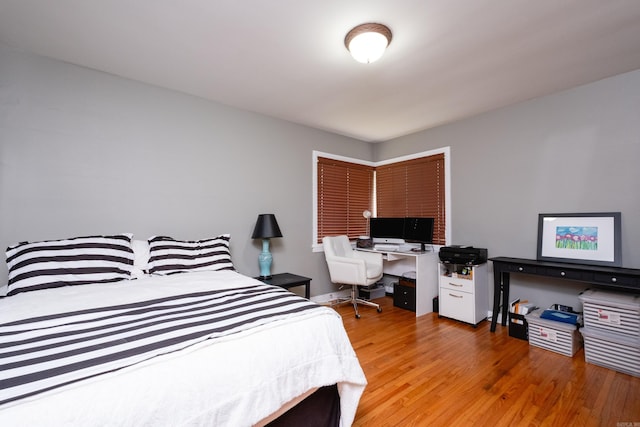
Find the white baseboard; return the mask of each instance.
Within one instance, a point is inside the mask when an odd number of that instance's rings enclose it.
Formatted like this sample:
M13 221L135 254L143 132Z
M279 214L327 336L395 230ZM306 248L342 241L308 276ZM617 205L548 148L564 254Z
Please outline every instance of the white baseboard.
M493 313L492 310L488 310L487 315L487 319L491 321ZM502 314L501 309L498 313L497 323L501 323L502 318Z
M318 295L311 297L311 300L320 304L327 304L339 298L350 297L350 289L345 289L326 294Z

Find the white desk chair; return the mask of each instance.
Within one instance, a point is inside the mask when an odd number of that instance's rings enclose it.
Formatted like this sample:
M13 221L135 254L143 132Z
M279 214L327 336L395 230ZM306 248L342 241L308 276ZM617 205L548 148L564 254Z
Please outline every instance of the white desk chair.
M349 303L353 304L355 311L355 317L360 318L358 311L358 304L376 307L378 312L383 311L378 304L358 298L358 286L368 286L377 282L383 276L383 263L382 254L372 252L358 251L354 250L347 236L341 234L341 236L323 237L323 247L326 260L329 270L331 281L336 284L351 286L351 297L338 302L341 303Z

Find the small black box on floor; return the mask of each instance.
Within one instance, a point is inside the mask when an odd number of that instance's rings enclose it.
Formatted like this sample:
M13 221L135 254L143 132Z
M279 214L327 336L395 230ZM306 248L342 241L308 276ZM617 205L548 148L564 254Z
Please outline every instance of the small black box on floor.
M526 319L524 315L509 312L509 324L508 326L509 336L528 341L528 324Z
M359 287L359 298L370 300L380 298L385 296L385 290L384 285L381 284L370 287Z

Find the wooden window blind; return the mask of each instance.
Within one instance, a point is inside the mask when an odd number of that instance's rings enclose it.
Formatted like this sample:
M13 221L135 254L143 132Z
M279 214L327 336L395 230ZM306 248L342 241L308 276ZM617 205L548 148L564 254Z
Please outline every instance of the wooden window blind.
M361 235L367 234L367 221L362 214L364 210L372 210L373 196L373 184L374 168L369 166L326 158L318 157L317 172L318 176L317 205L317 223L318 243L324 236L341 235L347 235L350 239L354 239Z
M445 193L444 154L433 155L376 167L376 201L378 217L434 217L434 244L445 245Z

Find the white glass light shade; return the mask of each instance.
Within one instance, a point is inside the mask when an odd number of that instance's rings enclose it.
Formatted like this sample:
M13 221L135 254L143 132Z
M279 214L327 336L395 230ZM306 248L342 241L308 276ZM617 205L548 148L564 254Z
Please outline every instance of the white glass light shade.
M371 63L377 60L383 55L386 48L390 43L392 36L391 32L388 27L381 24L371 23L360 25L352 29L345 37L345 45L355 60L362 63Z
M349 51L355 60L362 63L371 63L381 58L387 46L387 38L381 34L372 32L367 33L363 33L353 38L349 46Z

